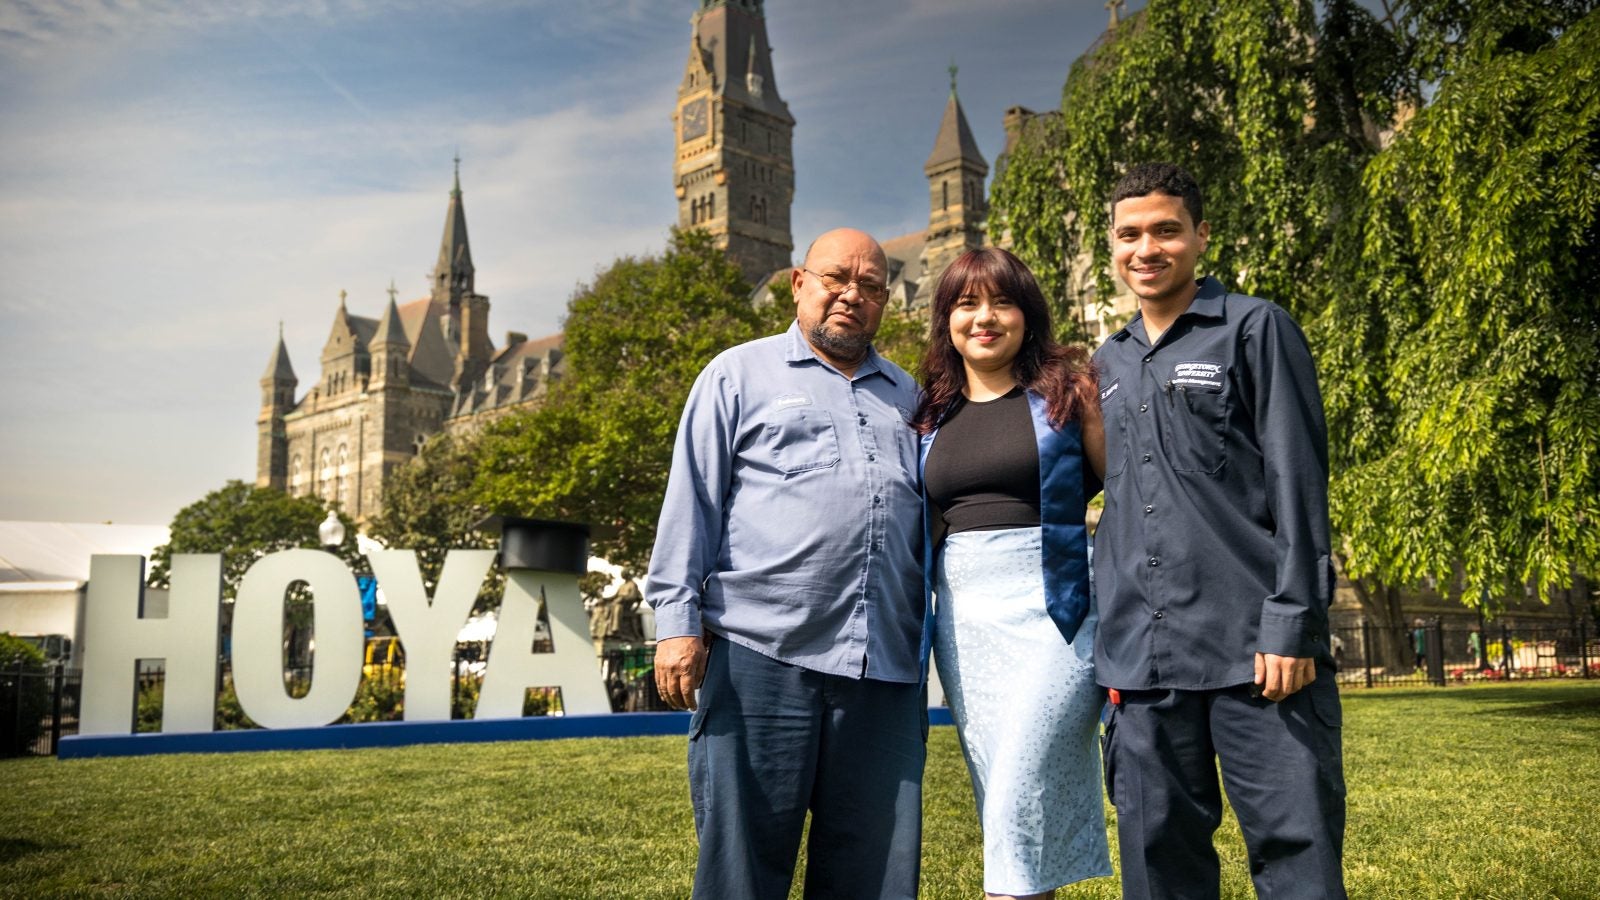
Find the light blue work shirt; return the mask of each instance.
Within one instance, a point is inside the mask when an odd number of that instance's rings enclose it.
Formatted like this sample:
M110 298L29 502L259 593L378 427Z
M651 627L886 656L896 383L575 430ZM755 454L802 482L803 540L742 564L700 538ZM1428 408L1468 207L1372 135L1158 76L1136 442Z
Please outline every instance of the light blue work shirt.
M723 351L698 377L682 415L646 586L647 600L656 612L657 640L710 632L782 662L829 674L896 682L917 682L924 605L921 573L922 519L916 436L908 424L918 396L912 377L871 350L851 379L817 357L794 323L787 332Z

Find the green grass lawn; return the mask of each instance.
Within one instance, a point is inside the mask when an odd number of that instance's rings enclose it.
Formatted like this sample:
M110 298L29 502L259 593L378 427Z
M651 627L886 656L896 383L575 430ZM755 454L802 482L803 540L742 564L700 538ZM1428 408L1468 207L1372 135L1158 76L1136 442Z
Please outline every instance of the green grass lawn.
M685 897L695 856L681 737L413 747L392 749L172 756L61 762L47 759L0 761L0 897L329 895L351 896ZM1349 799L1346 880L1352 897L1578 898L1600 894L1600 682L1567 681L1438 689L1346 692L1345 750ZM981 854L970 789L952 728L933 729L926 788L923 897L980 897ZM1217 839L1225 868L1224 897L1252 897L1236 826L1230 816ZM1062 891L1062 897L1118 897L1116 880L1102 879Z

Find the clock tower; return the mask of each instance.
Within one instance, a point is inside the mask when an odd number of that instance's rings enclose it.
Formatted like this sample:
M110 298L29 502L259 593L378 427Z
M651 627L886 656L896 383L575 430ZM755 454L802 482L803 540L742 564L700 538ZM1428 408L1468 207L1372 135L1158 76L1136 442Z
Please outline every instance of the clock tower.
M776 89L761 0L702 0L693 20L691 46L673 117L676 133L674 179L681 228L703 228L710 232L752 283L758 285L774 272L792 265L793 242L789 228L794 182L792 143L793 119Z

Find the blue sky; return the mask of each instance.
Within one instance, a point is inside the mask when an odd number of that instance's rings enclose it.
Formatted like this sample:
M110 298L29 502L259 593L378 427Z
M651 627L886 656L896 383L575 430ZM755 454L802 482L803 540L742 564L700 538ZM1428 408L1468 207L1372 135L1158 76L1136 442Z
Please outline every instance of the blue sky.
M403 301L426 294L458 150L479 290L492 298L491 334L556 332L572 291L620 255L659 252L676 215L671 183L672 111L697 0L209 0L14 0L0 5L0 345L0 518L166 524L178 509L231 478L254 479L258 383L281 322L302 388L311 382L341 289L355 314L379 315L392 277ZM829 227L849 223L889 238L927 224L926 161L947 95L951 59L959 65L959 94L980 145L991 164L1002 143L1001 115L1009 105L1056 108L1069 64L1104 30L1108 15L1101 0L767 0L777 88L794 113L797 184L792 217L797 246Z

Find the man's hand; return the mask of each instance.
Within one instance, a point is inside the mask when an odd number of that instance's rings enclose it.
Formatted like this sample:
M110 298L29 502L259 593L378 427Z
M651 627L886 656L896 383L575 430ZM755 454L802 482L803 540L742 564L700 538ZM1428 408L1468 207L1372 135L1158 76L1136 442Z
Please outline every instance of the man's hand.
M684 636L657 641L654 669L658 693L671 708L683 710L694 710L696 706L694 695L704 676L707 653L706 645L700 637Z
M1282 656L1257 652L1255 656L1255 676L1254 683L1262 687L1261 696L1274 702L1280 701L1312 683L1316 676L1314 659Z

